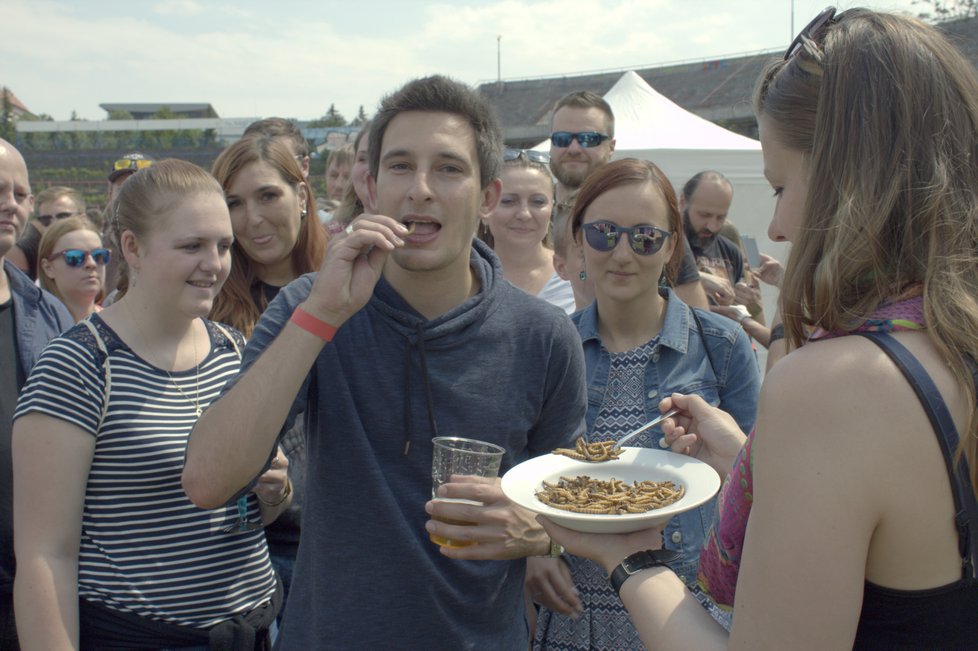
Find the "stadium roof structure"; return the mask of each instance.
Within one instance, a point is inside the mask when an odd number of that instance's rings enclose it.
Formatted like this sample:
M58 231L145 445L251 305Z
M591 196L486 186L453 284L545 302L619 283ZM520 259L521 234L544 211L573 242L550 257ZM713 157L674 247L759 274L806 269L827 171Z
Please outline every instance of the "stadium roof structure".
M588 90L604 96L626 71L631 69L659 93L686 110L748 136L756 137L756 126L750 102L755 82L768 62L782 54L780 49L717 58L608 70L594 71L558 76L486 81L479 84L479 91L495 106L504 127L504 138L510 146L532 146L549 135L549 125L552 109L560 98L573 91ZM978 17L945 22L937 25L978 69Z
M133 119L149 119L156 113L164 108L169 108L177 117L194 118L218 118L218 115L210 103L103 103L98 106L108 113L114 111L125 111L132 115Z

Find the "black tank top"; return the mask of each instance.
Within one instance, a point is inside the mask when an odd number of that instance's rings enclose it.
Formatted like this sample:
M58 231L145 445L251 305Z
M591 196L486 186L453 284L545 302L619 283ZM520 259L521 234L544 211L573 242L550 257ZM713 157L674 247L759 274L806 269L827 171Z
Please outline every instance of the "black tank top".
M967 462L963 457L955 464L954 453L958 445L958 434L944 402L928 374L907 349L887 333L860 333L880 346L901 370L917 394L929 417L942 449L953 489L960 551L962 560L962 578L954 583L932 589L911 591L894 590L865 582L863 604L853 649L862 650L884 650L934 649L949 650L978 649L978 581L975 576L975 565L978 555L975 534L978 529L978 501L972 488ZM972 364L972 372L978 387L976 367ZM929 550L921 549L920 554L926 554Z

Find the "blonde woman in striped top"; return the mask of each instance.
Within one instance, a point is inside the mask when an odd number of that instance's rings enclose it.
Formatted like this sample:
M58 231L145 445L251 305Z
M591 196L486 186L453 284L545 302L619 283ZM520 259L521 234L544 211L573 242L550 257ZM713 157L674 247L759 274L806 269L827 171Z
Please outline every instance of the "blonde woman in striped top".
M231 224L221 187L204 169L173 159L135 173L113 202L113 234L130 274L130 287L120 300L55 339L44 352L21 393L13 429L15 548L19 565L14 591L19 635L24 648L196 649L228 639L235 649L270 648L270 628L280 599L261 527L290 503L284 457L278 455L239 508L235 502L212 510L199 509L186 498L180 483L187 437L200 414L238 372L242 335L204 319L230 270ZM254 645L240 646L242 633L255 639Z

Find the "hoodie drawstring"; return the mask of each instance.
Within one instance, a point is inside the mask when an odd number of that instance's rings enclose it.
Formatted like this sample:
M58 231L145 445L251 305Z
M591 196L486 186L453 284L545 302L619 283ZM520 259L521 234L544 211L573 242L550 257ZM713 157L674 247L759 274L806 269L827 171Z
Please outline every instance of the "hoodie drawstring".
M420 353L421 366L427 411L432 438L439 436L438 429L434 413L433 399L427 365L424 343L424 324L418 323L416 330L416 339L409 339L406 349L404 387L405 391L404 419L406 431L403 455L407 456L410 450L411 420L412 415L410 394L408 390L410 378L411 355L412 345L417 345Z

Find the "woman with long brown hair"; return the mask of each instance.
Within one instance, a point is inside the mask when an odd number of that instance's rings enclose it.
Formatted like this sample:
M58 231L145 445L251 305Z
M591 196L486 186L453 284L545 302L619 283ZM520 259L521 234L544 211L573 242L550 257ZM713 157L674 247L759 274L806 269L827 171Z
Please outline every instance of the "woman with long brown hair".
M212 173L224 189L235 235L232 256L233 263L230 277L215 302L210 318L233 326L249 336L261 313L279 289L302 274L318 270L325 251L326 237L316 216L315 200L299 164L285 144L275 138L257 136L242 139L225 149L213 164Z
M683 413L664 427L675 450L687 450L726 475L714 528L701 557L700 587L710 598L717 624L659 559L659 529L622 536L585 536L545 523L553 537L605 567L649 649L974 649L978 638L978 540L976 364L978 342L978 78L972 65L935 28L908 17L857 9L838 14L830 6L803 30L782 58L762 74L755 97L766 174L778 199L769 232L772 239L793 242L779 299L790 351L766 375L755 428L747 438L730 420L692 396L672 396L660 408L679 407Z

